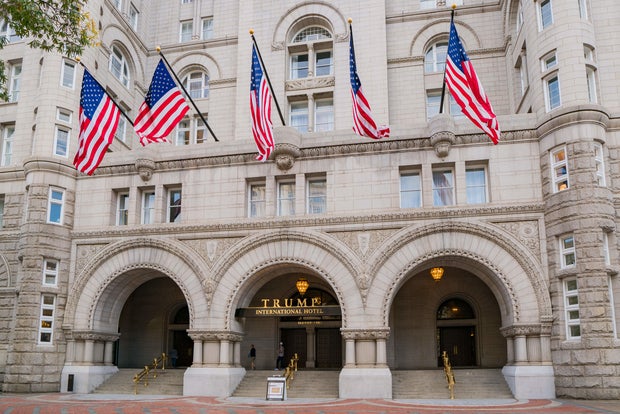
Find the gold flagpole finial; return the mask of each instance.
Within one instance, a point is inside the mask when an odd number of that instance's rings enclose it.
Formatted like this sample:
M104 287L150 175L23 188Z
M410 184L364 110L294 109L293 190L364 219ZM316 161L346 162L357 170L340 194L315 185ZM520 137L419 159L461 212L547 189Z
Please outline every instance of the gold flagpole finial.
M352 22L352 18L348 18L348 23L351 24Z
M161 51L161 47L159 45L156 47L156 50L159 54Z
M76 62L80 63L81 59L80 56L76 56L75 58Z
M254 30L252 29L250 29L249 32L250 35L253 35L254 34Z
M456 3L453 3L451 6L451 7L454 11L457 7Z

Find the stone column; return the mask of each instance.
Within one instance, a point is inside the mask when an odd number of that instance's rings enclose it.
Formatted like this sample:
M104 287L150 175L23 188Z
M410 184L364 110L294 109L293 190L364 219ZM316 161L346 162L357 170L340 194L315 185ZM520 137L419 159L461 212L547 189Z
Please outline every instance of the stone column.
M345 366L348 367L354 367L356 362L355 349L355 340L352 338L346 338L345 341Z
M193 355L192 366L201 366L203 363L203 357L202 359L203 351L202 353L203 347L203 341L201 335L197 333L188 333L190 337L193 341Z
M92 364L94 360L94 340L92 339L86 339L84 342L85 346L84 347L84 362L88 364Z
M227 367L231 365L230 362L230 343L228 339L226 338L221 338L220 341L220 354L219 365L223 367Z
M238 367L242 366L241 365L241 341L235 341L233 344L233 366Z

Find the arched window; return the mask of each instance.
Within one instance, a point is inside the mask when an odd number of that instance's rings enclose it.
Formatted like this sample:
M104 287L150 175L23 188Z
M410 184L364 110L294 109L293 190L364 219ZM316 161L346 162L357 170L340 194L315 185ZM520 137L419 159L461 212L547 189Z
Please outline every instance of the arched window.
M195 71L188 74L183 80L183 84L185 88L193 99L208 98L209 96L209 75L201 71Z
M292 41L290 58L290 79L299 79L314 76L327 76L333 74L333 42L331 33L323 27L316 26L312 26L304 29L294 36Z
M126 87L129 87L130 77L129 66L125 57L118 47L112 45L112 52L110 56L109 67L110 72Z
M456 298L452 298L442 303L439 307L437 313L437 320L462 319L473 319L476 317L474 311L470 305L465 301L461 299Z
M432 44L425 54L425 73L443 72L445 67L446 55L447 53L448 43L444 41L440 41Z

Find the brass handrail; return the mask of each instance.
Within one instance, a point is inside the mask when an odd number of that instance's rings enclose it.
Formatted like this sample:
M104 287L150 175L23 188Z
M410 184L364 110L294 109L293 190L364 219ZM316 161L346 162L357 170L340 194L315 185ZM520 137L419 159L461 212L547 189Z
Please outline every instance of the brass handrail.
M442 356L446 380L448 384L448 388L450 392L450 399L454 399L454 392L455 380L451 365L446 351L442 351Z
M161 363L161 370L165 372L165 365L168 358L166 353L162 353L161 356L153 358L153 362L150 369L148 365L145 365L143 370L138 373L134 375L133 379L134 385L134 394L137 394L138 385L142 380L145 387L148 386L148 377L151 372L153 373L153 378L157 378L157 369Z
M294 379L294 374L297 370L298 366L298 358L299 360L297 353L295 353L293 359L292 357L288 365L285 370L286 388L288 389L290 388L290 384Z

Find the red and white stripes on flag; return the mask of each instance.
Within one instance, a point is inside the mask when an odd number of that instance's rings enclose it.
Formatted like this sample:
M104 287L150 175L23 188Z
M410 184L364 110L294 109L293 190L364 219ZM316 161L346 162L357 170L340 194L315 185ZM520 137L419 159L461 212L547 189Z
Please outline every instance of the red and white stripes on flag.
M91 176L101 162L108 148L113 141L121 114L120 110L90 73L85 68L83 77L79 113L80 131L79 129L78 149L73 161L76 169Z
M462 110L463 114L488 135L495 145L498 143L500 136L500 131L497 119L489 100L465 51L460 40L453 21L451 21L450 36L446 64L445 81L453 97Z
M385 126L377 127L372 115L370 106L365 96L362 91L361 82L357 74L352 29L350 25L350 74L353 116L354 125L353 129L356 134L375 139L379 139L385 137L389 137L390 129Z
M156 142L167 142L167 137L170 133L178 124L189 110L189 106L168 71L162 59L160 59L155 71L148 91L144 102L140 107L134 123L134 129L140 138L140 143L144 146L149 143Z
M257 147L258 153L256 159L264 162L268 159L275 146L273 136L273 131L271 119L271 113L272 97L265 74L264 74L259 61L255 45L253 45L252 52L251 86L250 93L250 106L252 125L252 133Z

